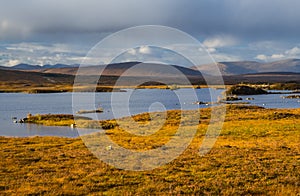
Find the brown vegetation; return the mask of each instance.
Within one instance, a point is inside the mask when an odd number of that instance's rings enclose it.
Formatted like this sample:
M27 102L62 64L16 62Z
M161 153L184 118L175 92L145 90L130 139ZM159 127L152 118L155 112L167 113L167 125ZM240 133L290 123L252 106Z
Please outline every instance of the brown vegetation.
M262 94L266 94L269 93L261 88L257 87L252 87L244 85L235 85L226 90L226 94L229 95L255 95Z
M173 161L159 168L149 171L136 172L117 169L97 159L85 146L79 138L73 139L52 137L8 138L0 137L0 193L4 195L8 194L19 195L98 195L181 195L185 194L195 195L297 195L300 191L300 124L299 120L300 109L281 110L267 109L255 106L229 105L223 129L213 149L203 157L199 157L199 148L209 122L210 109L201 110L201 117L196 136L186 151ZM108 128L107 133L114 141L126 148L131 149L147 150L159 147L166 142L176 129L180 119L180 111L169 111L167 123L162 130L153 135L146 136L132 135L125 132L112 121L107 121ZM147 123L151 117L148 113L133 117L139 123ZM185 124L188 132L189 124Z

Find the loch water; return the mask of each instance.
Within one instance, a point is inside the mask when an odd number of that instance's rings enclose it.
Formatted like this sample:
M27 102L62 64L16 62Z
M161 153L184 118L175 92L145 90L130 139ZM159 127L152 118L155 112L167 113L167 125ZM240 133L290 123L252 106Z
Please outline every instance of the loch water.
M26 117L28 113L34 114L72 114L80 109L87 110L94 109L100 107L104 109L103 113L91 114L83 114L85 116L101 120L117 118L148 112L178 109L190 110L199 108L210 107L212 105L199 105L194 103L198 101L207 102L216 102L221 95L224 89L217 89L207 88L199 89L183 88L178 90L146 89L125 89L126 92L85 93L61 93L39 94L7 93L0 93L0 136L24 137L29 136L50 136L73 137L79 137L78 130L70 127L58 127L29 124L13 123L13 117L20 119ZM256 105L268 108L300 108L300 103L299 99L283 99L289 92L285 91L286 94L271 94L263 95L239 96L243 98L242 102L248 102L252 105ZM79 129L81 134L93 132L91 129ZM72 102L76 96L76 105ZM250 98L250 100L245 99Z

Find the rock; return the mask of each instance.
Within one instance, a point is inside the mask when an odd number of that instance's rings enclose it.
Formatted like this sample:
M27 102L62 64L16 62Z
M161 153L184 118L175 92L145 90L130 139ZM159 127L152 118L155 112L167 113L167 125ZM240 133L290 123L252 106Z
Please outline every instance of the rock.
M198 101L194 102L193 104L201 105L208 104L206 102Z
M20 123L26 123L28 119L29 118L22 118L24 119L20 119L19 122Z
M76 124L71 124L70 126L71 128L75 128L76 126Z
M107 146L106 145L106 150L108 150L108 151L113 149L111 145Z

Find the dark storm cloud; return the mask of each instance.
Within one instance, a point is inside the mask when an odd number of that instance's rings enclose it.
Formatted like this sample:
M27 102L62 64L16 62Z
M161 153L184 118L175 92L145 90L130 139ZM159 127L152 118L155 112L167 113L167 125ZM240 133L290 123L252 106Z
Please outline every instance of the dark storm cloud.
M185 29L190 32L198 33L206 35L219 34L229 34L249 39L255 38L259 38L263 39L273 37L278 37L283 38L286 36L298 36L300 32L300 13L298 9L300 5L300 1L294 0L280 1L282 0L225 0L223 1L215 0L209 1L195 1L185 8L182 4L179 13L182 13L174 16L173 25L176 25L176 21L180 21L177 25Z
M88 33L99 33L115 31L129 26L141 24L161 24L167 21L167 16L170 15L169 10L173 10L172 8L173 2L169 0L167 1L151 1L129 0L124 1L120 0L111 0L99 1L95 0L81 1L66 0L62 1L56 0L41 0L35 1L31 0L23 1L11 0L13 1L1 2L0 11L0 37L4 38L7 37L27 37L33 35L43 34L46 36L50 35L54 37L58 34L73 34L78 35Z
M285 58L300 58L300 43L299 39L300 31L300 14L298 10L300 6L300 0L175 0L88 0L84 1L68 0L0 0L0 65L13 65L19 62L25 62L35 64L56 63L60 62L72 64L79 63L89 49L105 37L119 30L138 25L163 25L177 28L186 32L200 40L217 61L254 60L270 61Z
M209 0L205 1L201 0L136 0L92 0L82 1L66 0L62 1L56 0L18 0L4 1L0 1L0 38L2 41L6 39L24 39L35 36L44 36L51 39L63 34L75 35L110 32L135 25L158 24L176 27L188 32L195 36L202 35L207 36L219 34L229 34L249 39L272 37L288 38L300 35L300 13L298 10L300 6L300 1L296 0L226 0L222 1L218 0Z

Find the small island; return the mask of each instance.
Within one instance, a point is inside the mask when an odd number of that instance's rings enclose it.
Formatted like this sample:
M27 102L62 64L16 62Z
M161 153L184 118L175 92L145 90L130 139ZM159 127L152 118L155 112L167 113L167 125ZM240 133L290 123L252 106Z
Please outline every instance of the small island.
M235 85L226 90L226 95L254 95L267 94L269 93L265 90L261 88L257 87L253 87L245 85Z
M300 95L291 95L287 96L282 97L285 99L300 99Z
M87 121L92 120L92 119L88 117L78 116L74 116L71 114L39 114L33 115L29 113L27 116L28 117L23 118L18 121L20 123L27 123L40 124L48 126L69 126L76 123L74 119L78 120L82 120Z
M232 95L234 96L227 96L221 101L237 101L244 100L236 95Z
M98 108L94 110L80 110L77 112L76 113L76 114L80 114L95 113L102 113L103 112L103 108Z

